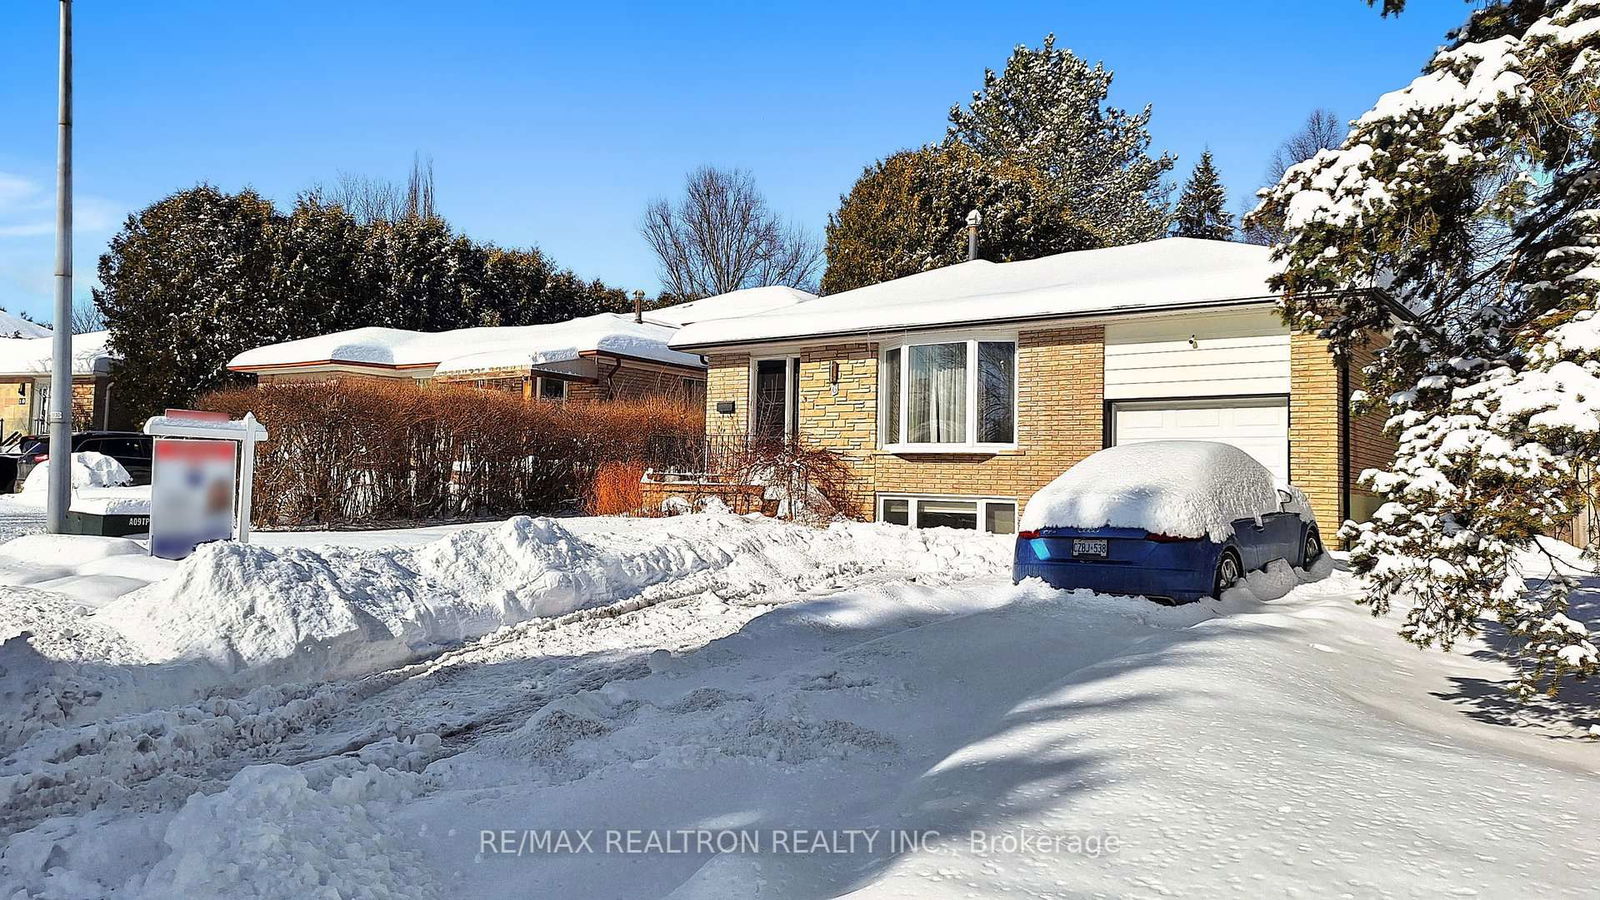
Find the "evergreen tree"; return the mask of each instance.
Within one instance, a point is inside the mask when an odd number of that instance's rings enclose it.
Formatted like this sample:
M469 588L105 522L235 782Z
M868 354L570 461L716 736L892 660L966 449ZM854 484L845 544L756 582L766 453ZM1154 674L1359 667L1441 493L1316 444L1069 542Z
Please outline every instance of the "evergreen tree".
M1384 504L1373 522L1346 527L1353 570L1366 577L1365 600L1377 614L1396 606L1407 611L1402 633L1417 644L1450 647L1492 616L1511 633L1524 696L1600 673L1600 654L1570 597L1579 573L1553 557L1554 577L1529 587L1518 577L1515 556L1543 550L1536 537L1592 512L1593 496L1581 478L1600 453L1600 140L1596 139L1595 110L1600 107L1600 7L1584 0L1501 0L1477 9L1411 85L1386 95L1354 124L1342 146L1289 169L1253 215L1284 223L1285 239L1275 246L1286 314L1295 325L1322 333L1342 352L1393 326L1391 309L1368 294L1343 290L1381 286L1420 318L1400 324L1367 371L1374 388L1358 405L1385 414L1399 450L1390 469L1362 476ZM1387 0L1384 12L1398 12L1403 3Z
M1233 217L1226 211L1226 191L1214 165L1211 151L1205 150L1196 164L1180 195L1174 214L1173 236L1218 240L1232 240L1234 233Z
M967 258L966 217L971 210L979 209L985 219L980 234L980 257L992 261L1011 261L1095 246L1094 236L1050 200L1047 179L1036 170L1006 162L986 160L960 143L900 152L867 168L830 218L826 235L827 268L822 281L823 293L834 293L963 261Z
M129 418L142 418L169 406L187 406L199 394L224 383L226 361L241 350L278 340L289 331L293 316L284 299L273 288L275 213L271 204L250 190L228 195L207 184L172 195L129 217L98 263L100 286L93 294L111 332L109 347L120 359L115 372L119 408Z
M101 259L95 300L111 332L111 348L121 356L117 374L118 410L133 419L192 402L198 395L229 381L225 363L243 349L367 325L434 331L482 325L524 325L560 321L605 310L622 311L632 308L624 292L558 269L538 251L509 251L474 243L436 216L412 215L362 222L315 191L301 197L287 217L251 190L231 195L205 185L171 195L128 219ZM431 197L431 189L419 188L419 198Z
M322 334L373 323L373 291L364 262L368 230L341 206L324 203L316 194L306 194L297 201L295 208L278 229L272 278L276 295L297 317L289 325L290 332L300 335Z
M982 88L973 94L969 108L952 107L947 142L965 144L986 160L1001 161L1035 170L1045 175L1051 201L1095 235L1099 247L1151 240L1165 234L1169 220L1163 175L1173 167L1174 156L1149 156L1149 105L1134 115L1106 104L1114 74L1101 63L1092 66L1066 49L1056 49L1054 35L1047 35L1041 48L1016 46L1001 75L986 69Z

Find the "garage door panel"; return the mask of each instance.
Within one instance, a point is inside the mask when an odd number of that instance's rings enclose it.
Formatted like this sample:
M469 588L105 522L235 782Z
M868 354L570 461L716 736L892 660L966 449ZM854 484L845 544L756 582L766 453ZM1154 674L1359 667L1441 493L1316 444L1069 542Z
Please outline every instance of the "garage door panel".
M1282 480L1288 478L1288 411L1286 398L1242 398L1234 400L1123 402L1113 404L1112 435L1114 443L1122 444L1164 440L1194 440L1227 443L1247 452Z

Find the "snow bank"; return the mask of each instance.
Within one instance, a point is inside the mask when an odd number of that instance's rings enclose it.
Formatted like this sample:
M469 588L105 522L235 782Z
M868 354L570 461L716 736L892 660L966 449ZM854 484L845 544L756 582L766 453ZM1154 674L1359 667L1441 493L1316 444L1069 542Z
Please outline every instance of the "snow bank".
M98 715L144 708L166 688L174 692L165 702L181 702L222 683L239 690L262 684L354 677L387 668L515 623L616 603L647 604L681 591L715 589L728 598L781 584L801 588L862 570L865 555L875 567L912 572L999 571L1005 567L1010 545L1006 540L847 522L821 529L708 512L665 522L589 520L583 537L555 519L519 517L492 527L458 531L428 545L367 550L331 547L278 549L227 542L208 544L175 566L169 577L105 603L91 616L51 615L8 652L61 658L38 647L60 645L72 631L93 628L129 648L116 662L161 667L164 680L127 697L121 678L97 668L63 664L45 668L51 679L87 678L99 682ZM8 688L18 698L53 689L35 678ZM0 623L5 620L7 597L0 593ZM49 698L27 703L50 707Z
M75 491L87 488L101 488L131 485L132 477L115 458L91 451L72 454L72 487ZM49 477L48 472L54 460L48 460L37 465L29 474L22 489L25 494L42 494L46 492Z
M341 897L429 898L442 894L418 852L406 848L379 818L375 799L410 799L410 791L394 791L392 781L375 768L336 780L328 792L313 790L302 773L280 764L244 768L219 795L194 795L168 825L163 841L172 851L151 870L137 896L152 899L178 897L274 898Z
M1108 448L1089 456L1037 493L1028 503L1020 528L1026 531L1049 527L1078 528L1122 527L1181 537L1208 537L1219 542L1232 534L1234 521L1259 518L1262 513L1279 509L1273 475L1245 452L1228 444L1197 441L1155 441Z

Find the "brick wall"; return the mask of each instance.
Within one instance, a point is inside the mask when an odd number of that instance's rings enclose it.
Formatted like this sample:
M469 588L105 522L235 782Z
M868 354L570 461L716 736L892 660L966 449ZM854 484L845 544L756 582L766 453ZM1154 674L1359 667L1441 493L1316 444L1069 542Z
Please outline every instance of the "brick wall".
M893 454L877 449L877 384L878 344L844 343L812 347L800 354L800 436L806 443L838 451L849 461L857 479L857 496L864 517L874 518L876 493L927 493L1018 498L1019 510L1029 496L1077 462L1103 447L1103 327L1094 326L1025 331L1018 336L1018 449L996 453L968 454ZM748 417L749 354L713 354L708 375L708 429L711 434L742 434ZM734 400L737 412L731 416L715 413L718 400ZM831 382L832 364L840 366L838 384Z
M1352 493L1349 514L1355 521L1367 521L1377 506L1377 497L1356 484L1360 474L1368 468L1387 468L1392 461L1396 448L1394 440L1383 432L1384 418L1380 413L1360 416L1351 416L1350 423L1348 480ZM1363 369L1372 363L1376 352L1387 343L1387 338L1373 338L1369 344L1351 350L1349 368L1349 382L1351 391L1366 389L1366 380Z
M709 436L741 436L745 433L748 412L750 356L745 353L712 354L708 360L706 395L706 414L707 432ZM734 414L720 414L715 410L718 402L733 402Z
M876 443L878 345L871 343L849 343L816 347L802 352L799 365L799 434L807 445L829 449L841 453L853 472L852 497L862 517L872 518ZM832 378L835 363L838 367L837 382Z
M1306 491L1325 538L1329 543L1342 522L1340 463L1340 415L1339 370L1326 341L1309 334L1297 332L1291 335L1290 440L1290 481Z

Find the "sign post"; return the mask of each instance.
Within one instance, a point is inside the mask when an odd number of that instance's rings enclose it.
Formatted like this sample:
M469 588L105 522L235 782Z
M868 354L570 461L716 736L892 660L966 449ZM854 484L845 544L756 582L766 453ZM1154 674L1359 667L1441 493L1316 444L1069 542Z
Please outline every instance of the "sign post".
M234 538L246 544L249 537L255 451L255 443L269 437L251 413L238 421L230 420L225 414L185 410L168 410L166 415L151 418L143 431L156 437L153 466L150 554L178 560L188 555L201 543Z

